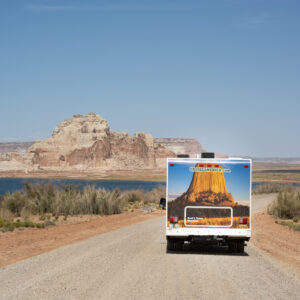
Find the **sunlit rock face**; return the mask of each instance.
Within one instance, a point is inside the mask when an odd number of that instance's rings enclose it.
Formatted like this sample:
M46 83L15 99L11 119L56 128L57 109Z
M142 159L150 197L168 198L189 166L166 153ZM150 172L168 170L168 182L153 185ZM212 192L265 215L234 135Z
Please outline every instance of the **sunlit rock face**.
M155 145L152 135L143 132L135 134L131 136L125 132L119 133L110 130L107 121L97 114L90 113L85 116L79 115L74 115L71 119L61 122L53 131L52 137L35 143L28 149L25 157L25 161L27 165L48 169L80 169L84 170L89 169L116 170L131 169L160 169L165 168L165 161L166 157L174 157L175 155L172 151L168 150L160 145Z

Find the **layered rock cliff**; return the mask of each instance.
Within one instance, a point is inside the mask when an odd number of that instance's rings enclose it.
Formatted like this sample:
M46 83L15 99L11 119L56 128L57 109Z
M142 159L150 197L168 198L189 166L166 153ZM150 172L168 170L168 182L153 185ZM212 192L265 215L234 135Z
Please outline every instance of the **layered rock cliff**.
M206 151L202 145L195 139L191 138L155 138L155 144L159 144L168 149L172 151L177 155L178 154L189 154L191 158L192 157L196 157L198 153L199 154Z
M28 149L24 159L25 163L29 166L45 169L78 169L83 170L90 169L113 170L155 169L160 169L165 168L165 157L175 157L174 152L166 149L160 145L155 145L153 137L147 133L136 133L133 137L124 132L118 133L110 130L107 121L98 115L90 113L85 116L79 115L74 115L71 119L63 121L55 128L51 137L45 140L37 142Z

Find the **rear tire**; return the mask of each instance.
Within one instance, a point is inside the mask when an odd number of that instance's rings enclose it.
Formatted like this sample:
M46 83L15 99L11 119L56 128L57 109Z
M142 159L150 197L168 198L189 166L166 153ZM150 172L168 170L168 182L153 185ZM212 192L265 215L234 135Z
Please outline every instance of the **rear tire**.
M176 241L175 244L175 250L180 251L183 249L183 242L181 241Z
M167 239L167 250L169 251L173 251L175 249L175 245L174 240L170 239Z
M240 253L244 253L244 241L237 243L237 252Z
M182 250L183 246L183 241L179 240L169 239L167 241L167 250L170 251L178 251Z
M228 245L228 249L230 253L235 253L236 251L236 244L234 243L229 243Z
M228 245L229 249L228 247L230 253L244 253L244 241L239 241L235 242L230 242Z

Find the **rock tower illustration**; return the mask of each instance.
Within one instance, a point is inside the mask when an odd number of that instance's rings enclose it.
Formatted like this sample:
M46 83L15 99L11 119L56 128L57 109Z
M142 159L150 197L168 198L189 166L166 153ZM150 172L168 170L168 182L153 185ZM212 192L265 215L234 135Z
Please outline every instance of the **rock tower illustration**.
M224 176L223 167L217 164L201 164L197 163L194 169L204 169L208 171L195 171L192 180L188 189L186 193L186 199L190 202L197 202L203 198L207 197L212 198L211 196L215 194L216 195L223 196L222 198L223 202L226 198L226 205L230 205L234 204L234 200L232 196L228 191L226 185L225 177ZM208 202L214 202L212 199Z

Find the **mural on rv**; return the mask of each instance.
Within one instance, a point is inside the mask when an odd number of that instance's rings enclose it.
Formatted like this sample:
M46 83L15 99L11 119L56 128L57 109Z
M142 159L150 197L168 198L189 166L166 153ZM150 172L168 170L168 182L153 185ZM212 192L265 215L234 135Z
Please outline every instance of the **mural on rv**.
M250 182L250 164L245 164L245 161L237 162L228 164L202 163L197 164L184 162L170 163L168 167L168 222L172 216L179 219L177 226L181 227L190 226L209 226L239 228L249 228ZM184 213L186 209L186 216L184 225Z

